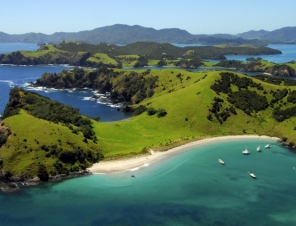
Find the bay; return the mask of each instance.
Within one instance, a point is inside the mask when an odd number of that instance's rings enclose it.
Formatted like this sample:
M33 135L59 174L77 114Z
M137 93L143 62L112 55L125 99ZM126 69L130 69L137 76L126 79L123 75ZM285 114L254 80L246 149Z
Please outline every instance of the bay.
M48 183L41 186L23 188L17 192L9 194L0 194L0 205L5 208L0 208L0 217L1 225L121 225L267 225L271 226L292 225L296 224L296 209L295 205L296 197L296 170L292 167L296 166L295 154L268 138L255 139L231 140L208 143L168 157L146 166L138 170L129 171L107 175L101 174L72 179L57 183ZM259 144L262 148L267 142L273 146L269 149L264 149L259 153L255 150ZM247 147L251 154L247 156L240 152ZM248 175L247 170L256 174L257 179L253 179ZM225 165L218 163L218 158L223 158ZM130 177L132 173L136 177Z
M56 100L64 104L66 104L79 109L81 114L94 118L99 117L101 121L107 122L121 120L125 119L130 117L130 115L117 110L121 108L116 105L108 104L104 104L93 99L90 98L94 96L94 93L90 90L60 90L41 88L34 88L28 87L28 83L36 81L36 79L40 78L44 72L53 73L58 73L64 70L68 69L72 69L73 67L62 65L49 65L27 66L5 65L0 65L0 88L1 92L0 105L0 114L3 114L5 107L8 102L9 96L9 92L12 87L17 86L36 92L51 99Z

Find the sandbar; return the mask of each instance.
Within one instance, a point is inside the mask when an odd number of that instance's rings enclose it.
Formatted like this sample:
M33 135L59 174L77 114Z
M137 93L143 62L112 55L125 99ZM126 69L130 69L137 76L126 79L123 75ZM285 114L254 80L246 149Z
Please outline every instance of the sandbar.
M193 147L196 147L203 144L227 140L240 139L252 139L256 138L261 139L273 139L278 142L280 139L276 137L263 136L255 135L235 135L231 136L227 136L215 137L207 138L188 143L162 152L155 152L150 148L150 154L132 157L126 159L102 161L94 164L88 169L91 173L96 174L100 174L104 173L105 174L116 173L134 169L138 167L148 166L149 165L164 158L169 156L180 152L185 151Z

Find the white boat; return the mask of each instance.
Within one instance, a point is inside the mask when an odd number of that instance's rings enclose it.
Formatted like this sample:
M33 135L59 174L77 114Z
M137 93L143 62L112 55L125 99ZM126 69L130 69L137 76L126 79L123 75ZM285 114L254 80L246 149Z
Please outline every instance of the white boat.
M242 152L243 154L248 155L249 153L250 152L246 149L243 151Z
M248 173L252 178L256 178L255 174L253 173L248 172Z
M218 159L219 163L220 163L224 165L225 164L223 160L222 159Z
M259 152L261 151L261 150L260 146L259 146L255 149Z
M267 149L271 147L271 146L272 145L268 144L266 145L265 146L266 150Z

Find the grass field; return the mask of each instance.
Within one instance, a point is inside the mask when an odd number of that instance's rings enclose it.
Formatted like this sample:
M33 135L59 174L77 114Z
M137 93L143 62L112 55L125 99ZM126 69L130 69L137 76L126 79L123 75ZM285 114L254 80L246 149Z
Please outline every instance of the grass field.
M138 61L136 60L140 57L137 55L120 55L116 57L118 58L117 59L121 62L123 67L133 67L133 65Z
M108 54L101 53L97 53L87 59L87 61L95 62L99 63L97 62L101 62L105 64L112 64L116 65L117 64L116 60L115 60L107 55Z
M21 52L25 55L23 56L30 57L39 57L44 55L50 52L55 53L57 56L59 52L60 53L64 53L66 52L59 49L54 47L54 46L50 44L46 46L49 48L45 50L29 51L23 51Z

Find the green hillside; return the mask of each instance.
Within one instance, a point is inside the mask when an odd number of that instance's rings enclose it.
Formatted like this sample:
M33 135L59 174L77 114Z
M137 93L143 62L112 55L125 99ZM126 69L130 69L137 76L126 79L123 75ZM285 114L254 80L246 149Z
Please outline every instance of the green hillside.
M6 107L3 115L4 119L1 123L1 129L0 131L1 137L6 137L8 141L0 143L2 145L0 153L1 165L0 165L2 172L8 172L14 176L23 178L41 176L43 180L47 180L49 175L66 174L75 171L83 170L103 158L100 147L97 143L97 138L92 128L92 120L80 115L77 109L71 107L49 99L32 92L28 92L20 88L13 88L10 92L10 100Z
M136 101L140 90L131 94L129 105L134 109L135 116L129 120L109 123L91 121L92 137L86 137L83 131L75 121L65 122L54 120L50 117L46 120L33 116L30 97L30 92L21 91L21 101L10 101L12 109L8 112L14 112L15 106L19 106L21 111L17 114L7 114L3 122L3 127L9 127L10 133L6 142L1 148L0 157L2 164L2 169L10 172L14 175L25 175L32 176L37 175L41 168L45 168L49 174L54 173L67 172L83 168L91 164L95 159L99 160L100 158L87 158L88 155L97 156L101 153L106 158L111 158L146 153L149 148L163 151L178 145L206 137L245 134L253 134L273 136L282 138L292 147L296 141L296 110L295 106L296 98L296 86L285 86L284 83L272 84L254 78L239 74L220 71L192 72L176 69L166 69L159 71L151 71L143 73L128 72L101 71L97 78L90 71L84 72L83 78L85 82L88 75L92 77L94 83L100 76L106 78L110 72L114 77L108 82L112 93L113 87L119 93L120 87L127 87L124 78L133 75L135 80L138 76L144 82L142 88L147 86L153 80L153 96L147 96L141 101ZM59 154L66 149L71 161L66 160ZM75 70L68 73L68 77L75 74ZM143 89L148 93L150 89ZM75 152L75 155L68 152Z

